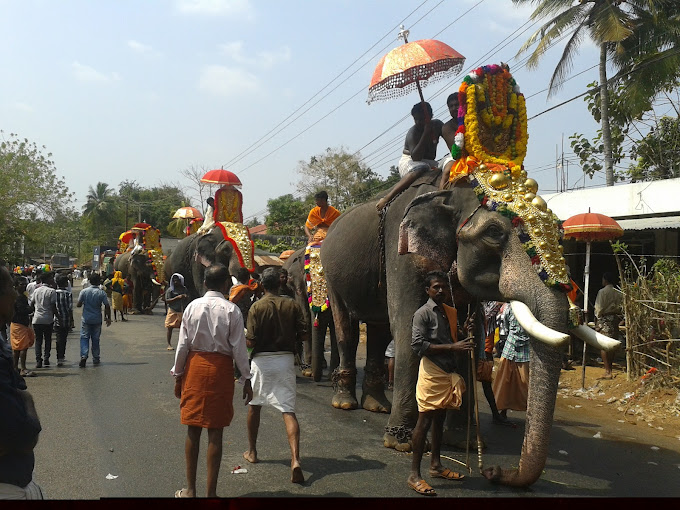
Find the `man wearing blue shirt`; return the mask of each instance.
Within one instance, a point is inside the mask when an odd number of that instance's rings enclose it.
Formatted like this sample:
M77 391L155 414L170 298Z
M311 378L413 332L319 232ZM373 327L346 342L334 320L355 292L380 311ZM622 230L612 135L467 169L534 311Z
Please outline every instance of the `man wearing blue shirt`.
M89 352L90 340L92 344L92 348L93 364L97 366L100 362L100 339L102 323L101 306L104 305L105 319L107 327L111 325L111 310L106 293L99 287L100 283L100 277L97 273L93 273L89 279L91 286L81 291L78 298L77 307L83 307L81 330L81 359L79 365L82 369L85 367Z

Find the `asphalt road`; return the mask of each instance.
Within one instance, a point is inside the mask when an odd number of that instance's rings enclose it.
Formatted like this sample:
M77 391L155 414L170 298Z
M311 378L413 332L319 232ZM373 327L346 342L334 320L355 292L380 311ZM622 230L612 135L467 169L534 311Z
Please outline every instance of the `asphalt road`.
M36 451L36 479L50 499L90 499L126 497L168 498L185 485L184 442L186 430L179 421L179 401L173 396L173 381L170 372L175 353L166 350L163 310L159 305L151 316L129 316L129 321L103 328L101 344L101 366L79 368L79 338L76 330L68 338L66 366L37 369L38 377L26 379L37 406L43 429ZM263 408L258 451L261 462L252 466L241 457L247 446L245 413L239 385L235 391L235 419L225 431L224 450L217 493L223 497L422 497L406 486L411 456L382 447L382 435L388 416L362 411L339 411L330 406L332 391L329 381L315 382L298 376L298 418L301 428L301 456L306 482L302 486L290 483L290 455L281 415L271 408ZM543 477L528 490L493 486L474 469L463 482L429 480L426 457L423 461L423 474L442 497L680 497L680 443L657 444L642 426L624 434L559 410L553 429L548 460ZM520 424L516 429L493 426L485 403L481 405L482 434L488 446L484 453L484 465L517 466L523 437L524 413L512 413L511 418ZM204 433L199 460L198 481L199 495L205 495L205 450L208 440ZM441 454L464 462L465 453L446 446ZM230 474L238 464L249 471L244 474ZM444 459L445 466L458 470L464 468ZM477 466L477 456L471 451L470 464ZM80 323L80 309L76 309L76 324ZM36 366L31 352L29 368Z

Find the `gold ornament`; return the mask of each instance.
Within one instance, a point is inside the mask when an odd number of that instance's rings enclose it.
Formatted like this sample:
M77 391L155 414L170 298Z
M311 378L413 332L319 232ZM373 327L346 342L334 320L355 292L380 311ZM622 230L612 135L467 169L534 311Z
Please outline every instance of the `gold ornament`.
M510 178L503 173L493 173L491 177L490 177L488 181L490 186L497 190L501 190L507 188L510 183Z
M536 194L538 190L538 183L533 179L529 178L525 180L524 185L528 191L534 194Z
M242 257L244 266L250 271L254 271L253 262L253 255L252 242L247 228L243 223L224 222L220 222L224 228L226 235L234 241L240 252Z
M531 202L533 206L540 210L541 211L546 212L547 208L547 204L546 203L541 197L537 196L531 201Z

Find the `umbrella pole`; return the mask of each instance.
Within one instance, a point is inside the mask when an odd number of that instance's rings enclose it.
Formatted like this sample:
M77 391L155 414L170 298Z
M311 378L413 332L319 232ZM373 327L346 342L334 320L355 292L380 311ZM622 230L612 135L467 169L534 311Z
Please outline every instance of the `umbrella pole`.
M584 287L584 316L587 324L588 320L588 298L589 286L590 266L591 244L589 240L586 244L586 260L584 274L584 278L585 282ZM581 388L585 390L586 355L587 344L584 340L583 345L582 374L582 381Z
M403 38L405 44L409 43L408 42L408 39L409 31L405 29L403 25L401 25L401 29L399 33L398 38ZM425 102L421 87L419 83L419 81L416 77L415 82L416 86L422 103L426 103Z

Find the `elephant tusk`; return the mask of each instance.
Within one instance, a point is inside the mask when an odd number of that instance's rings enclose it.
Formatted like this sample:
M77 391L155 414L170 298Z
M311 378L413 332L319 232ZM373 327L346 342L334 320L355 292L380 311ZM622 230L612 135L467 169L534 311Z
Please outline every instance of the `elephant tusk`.
M537 320L527 305L518 301L510 301L512 310L517 320L529 335L553 347L557 347L569 340L569 334L558 332L546 326Z
M610 351L615 349L621 345L621 342L600 333L585 325L580 325L570 330L570 331L583 340L588 344L601 350Z
M153 279L151 279L154 284L158 286L161 286L161 283L160 283L156 280L152 278Z

